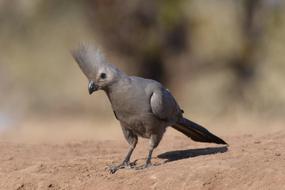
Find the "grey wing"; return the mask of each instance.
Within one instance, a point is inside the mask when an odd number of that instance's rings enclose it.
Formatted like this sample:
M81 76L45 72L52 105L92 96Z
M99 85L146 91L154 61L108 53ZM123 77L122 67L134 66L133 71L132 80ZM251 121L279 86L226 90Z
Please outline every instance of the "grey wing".
M151 96L150 102L152 111L155 116L160 119L163 120L170 122L175 122L182 117L182 115L183 111L182 111L174 98L169 91L163 88L161 88L159 89L154 91Z
M81 69L88 79L95 79L93 78L97 76L96 75L98 67L99 66L105 62L106 62L104 57L100 51L91 45L81 44L79 47L71 52L74 58L78 64Z

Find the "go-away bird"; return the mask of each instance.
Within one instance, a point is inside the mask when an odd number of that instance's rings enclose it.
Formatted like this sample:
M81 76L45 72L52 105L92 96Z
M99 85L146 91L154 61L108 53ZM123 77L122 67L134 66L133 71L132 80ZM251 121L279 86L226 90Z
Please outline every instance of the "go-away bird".
M150 139L149 151L145 163L144 168L151 166L151 160L153 151L159 144L168 126L172 127L195 141L222 144L227 144L224 140L216 136L200 125L189 120L183 116L183 111L180 107L171 93L160 83L154 80L133 76L129 76L107 61L103 54L95 47L88 45L82 45L71 53L83 72L89 80L88 89L90 95L97 90L103 90L106 94L110 101L115 117L119 121L125 138L129 144L129 149L124 159L121 164L110 167L110 172L113 173L122 168L131 167L130 160L132 154L138 142L138 137L146 138Z

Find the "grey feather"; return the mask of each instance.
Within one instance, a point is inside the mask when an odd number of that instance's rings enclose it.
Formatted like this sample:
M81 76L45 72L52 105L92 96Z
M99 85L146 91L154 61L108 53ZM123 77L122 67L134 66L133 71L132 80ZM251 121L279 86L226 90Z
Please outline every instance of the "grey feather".
M154 91L151 97L151 98L150 102L152 111L154 114L154 115L163 120L167 120L166 121L175 123L176 122L182 117L182 111L179 107L177 103L169 91L163 88L159 88Z
M76 49L71 51L74 58L85 75L86 75L88 79L91 79L95 78L99 68L104 66L107 64L108 64L104 56L99 49L94 47L94 46L83 44L82 44Z

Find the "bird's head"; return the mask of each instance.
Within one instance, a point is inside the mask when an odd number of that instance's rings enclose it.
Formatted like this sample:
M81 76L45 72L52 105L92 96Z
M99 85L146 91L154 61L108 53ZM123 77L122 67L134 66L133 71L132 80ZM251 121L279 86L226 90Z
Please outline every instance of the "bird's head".
M119 80L122 75L122 72L118 70L115 66L112 65L107 62L104 56L99 50L92 46L88 45L82 45L84 44L80 45L78 49L77 49L71 52L74 58L80 67L83 72L87 77L89 81L88 87L88 91L90 95L94 92L101 89L104 90L108 88L110 86L115 82Z

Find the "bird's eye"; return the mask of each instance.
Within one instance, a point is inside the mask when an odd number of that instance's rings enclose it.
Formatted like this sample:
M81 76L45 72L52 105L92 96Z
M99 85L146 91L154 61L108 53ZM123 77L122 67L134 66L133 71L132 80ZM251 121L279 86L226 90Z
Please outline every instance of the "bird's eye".
M101 73L100 76L101 79L105 79L107 77L105 73Z

